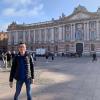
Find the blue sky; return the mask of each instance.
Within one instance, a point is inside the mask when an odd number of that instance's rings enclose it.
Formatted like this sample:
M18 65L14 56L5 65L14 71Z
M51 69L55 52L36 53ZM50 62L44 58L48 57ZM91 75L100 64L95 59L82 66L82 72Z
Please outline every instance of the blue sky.
M87 11L96 12L97 10L99 6L100 8L100 0L0 0L0 31L6 31L8 25L14 21L15 21L20 24L25 23L27 24L41 22L46 21L50 21L52 18L57 19L58 19L60 15L61 17L62 12L67 16L71 14L73 12L74 8L78 6L79 4L86 7L89 10Z

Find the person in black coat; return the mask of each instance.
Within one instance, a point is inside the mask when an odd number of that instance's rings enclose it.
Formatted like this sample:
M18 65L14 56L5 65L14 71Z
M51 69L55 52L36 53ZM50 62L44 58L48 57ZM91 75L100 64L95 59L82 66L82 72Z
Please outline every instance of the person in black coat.
M94 52L92 56L93 57L92 61L97 61L97 59L96 52Z
M13 85L13 79L17 80L16 81L16 91L14 96L14 100L20 100L18 99L22 86L24 82L26 86L27 96L27 100L32 100L32 97L31 90L32 92L31 85L33 83L34 77L34 68L33 57L29 54L26 52L26 47L25 43L20 43L18 46L19 52L15 57L13 60L9 79L9 84L12 89Z
M7 58L7 68L12 66L12 56L10 51L9 50L6 54Z
M12 56L12 60L15 58L16 54L16 52L14 50L11 54Z

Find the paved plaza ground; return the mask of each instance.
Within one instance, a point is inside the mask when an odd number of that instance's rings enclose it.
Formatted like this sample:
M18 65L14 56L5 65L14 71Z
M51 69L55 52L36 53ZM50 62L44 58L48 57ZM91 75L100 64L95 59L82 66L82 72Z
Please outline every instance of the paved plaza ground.
M54 61L51 61L51 59L49 59L49 62L45 62L47 61L43 58L38 58L36 62L35 63L35 82L32 86L33 94L32 92L33 100L100 100L100 57L97 58L99 59L95 62L91 62L91 57L72 58L62 57L56 57ZM8 84L9 84L8 79L9 81L9 70L1 70L0 73L0 100L13 100L13 96L15 91L15 81L14 83L14 87L11 89ZM19 100L26 100L26 98L25 85L22 89Z

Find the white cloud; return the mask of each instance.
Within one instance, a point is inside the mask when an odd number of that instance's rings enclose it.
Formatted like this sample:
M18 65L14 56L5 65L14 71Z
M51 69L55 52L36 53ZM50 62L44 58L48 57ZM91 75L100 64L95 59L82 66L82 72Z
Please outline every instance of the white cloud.
M28 5L32 3L35 3L33 2L37 0L3 0L3 3L7 4L16 5L20 4L21 5Z
M44 14L43 7L44 9L44 4L40 2L42 0L1 0L0 3L5 7L2 9L0 9L0 17L3 21L4 22L0 24L0 31L6 31L6 30L8 26L13 21L21 22L21 19L24 19L22 20L24 23L25 19L25 18L29 18L31 19L38 16L41 16L41 14Z
M15 13L15 9L13 8L8 8L2 11L4 12L1 14L6 15L8 16L11 15Z
M1 14L4 16L8 16L9 18L9 16L14 17L30 17L28 16L32 17L30 16L36 16L40 14L44 13L43 10L44 5L41 3L35 1L37 0L4 0L4 2L10 4L8 5L12 5L10 7L6 7L5 10L4 8Z
M43 8L43 4L41 4L39 5L38 6L31 9L24 8L22 9L17 10L16 8L6 8L4 11L3 9L2 15L4 16L8 16L19 17L23 17L27 16L25 17L30 16L31 17L32 16L36 16L44 12L42 10Z

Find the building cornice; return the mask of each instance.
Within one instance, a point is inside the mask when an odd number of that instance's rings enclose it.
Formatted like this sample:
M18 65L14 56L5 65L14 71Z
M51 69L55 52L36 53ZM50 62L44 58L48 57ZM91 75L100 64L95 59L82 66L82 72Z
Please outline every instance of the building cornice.
M68 16L65 16L63 13L61 18L60 16L60 18L56 20L52 19L51 21L39 22L40 23L26 24L18 24L15 22L14 22L8 26L8 27L7 31L14 30L22 30L33 29L44 28L48 26L48 27L52 27L65 24L69 23L67 24L72 23L81 22L93 20L100 19L100 14L97 12L90 12L84 7L79 5L77 8L75 8L72 14ZM82 17L81 15L83 14L84 16ZM87 16L88 17L83 17L85 16ZM75 17L77 18L74 18Z

